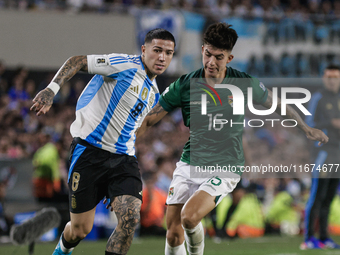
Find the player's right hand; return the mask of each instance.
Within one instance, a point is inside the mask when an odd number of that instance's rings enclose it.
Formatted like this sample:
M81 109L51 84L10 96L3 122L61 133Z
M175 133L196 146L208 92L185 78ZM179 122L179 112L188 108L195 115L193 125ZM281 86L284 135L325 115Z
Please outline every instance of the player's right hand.
M44 114L48 112L51 107L53 103L53 99L55 95L53 91L51 89L47 88L44 89L37 94L33 100L33 104L30 110L33 111L37 112L37 116L39 116L43 113Z
M309 128L308 132L306 132L306 135L308 139L316 141L319 141L318 145L321 146L323 144L327 143L329 140L328 136L322 131L318 129L313 128Z

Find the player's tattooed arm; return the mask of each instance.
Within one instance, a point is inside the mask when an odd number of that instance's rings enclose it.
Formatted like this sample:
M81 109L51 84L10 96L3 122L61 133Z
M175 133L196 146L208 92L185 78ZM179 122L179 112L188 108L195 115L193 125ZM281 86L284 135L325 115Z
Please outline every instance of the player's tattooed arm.
M306 124L299 114L290 106L288 104L286 107L286 115L281 115L281 109L282 107L280 98L278 98L277 103L277 107L275 112L282 116L283 118L288 119L293 119L297 122L297 127L301 129L306 135L308 139L312 140L316 140L320 142L319 144L328 142L328 138L324 133L324 132L318 129L312 128ZM273 99L272 91L268 89L268 95L267 99L262 105L267 108L269 109L272 107Z
M52 80L52 82L57 83L61 87L69 80L79 71L83 71L88 72L87 61L87 56L73 56L68 59L62 66ZM38 116L42 114L48 112L52 105L55 94L51 89L47 87L38 93L33 100L33 104L30 110L36 111Z
M115 198L112 204L112 207L115 213L118 220L118 224L108 241L105 250L116 254L127 254L130 247L134 235L135 229L138 224L140 220L140 216L141 200L135 197L128 195L123 195Z
M168 112L164 110L164 108L160 105L159 101L155 106L148 114L145 118L142 124L138 129L136 132L136 136L138 137L142 135L147 129L155 124L163 118Z
M61 86L64 84L74 76L78 71L82 71L87 72L88 70L87 60L87 56L81 55L83 56L74 56L69 58L63 65L52 80L54 82L60 85Z

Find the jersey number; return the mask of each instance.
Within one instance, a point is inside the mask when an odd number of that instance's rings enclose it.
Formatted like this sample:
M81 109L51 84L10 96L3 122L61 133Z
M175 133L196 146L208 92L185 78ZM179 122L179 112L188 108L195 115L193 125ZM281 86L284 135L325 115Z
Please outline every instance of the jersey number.
M72 176L72 191L76 191L78 189L80 178L80 174L76 172L74 172Z
M221 184L222 180L218 177L213 177L209 179L208 182L209 182L215 186L219 186Z
M141 114L143 107L144 106L143 103L140 102L140 104L139 102L135 108L131 113L133 117L136 117Z

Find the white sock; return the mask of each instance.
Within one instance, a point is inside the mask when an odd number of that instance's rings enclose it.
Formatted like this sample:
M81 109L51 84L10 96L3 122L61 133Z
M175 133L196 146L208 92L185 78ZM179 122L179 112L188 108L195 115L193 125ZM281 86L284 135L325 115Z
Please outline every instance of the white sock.
M165 251L165 255L186 255L186 252L184 242L180 245L175 247L171 247L168 243L167 239L166 242Z
M65 247L63 243L62 238L60 238L59 243L60 243L60 247L62 251L62 252L67 253L69 253L74 250L74 246L73 248L69 248L69 249Z
M204 249L204 229L202 223L200 222L195 228L191 229L187 229L183 227L185 231L185 238L187 245L187 249L189 253L189 255L203 255Z

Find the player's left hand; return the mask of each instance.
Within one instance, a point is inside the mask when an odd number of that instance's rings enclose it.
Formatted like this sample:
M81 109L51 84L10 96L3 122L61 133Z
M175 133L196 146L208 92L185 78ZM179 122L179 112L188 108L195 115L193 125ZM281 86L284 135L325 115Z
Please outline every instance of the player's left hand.
M111 211L113 211L113 207L111 206L112 200L111 202L110 198L106 198L105 196L103 203L104 204L108 204L106 205L106 209L107 209Z
M306 133L307 138L314 141L319 141L318 145L321 146L323 144L327 143L329 140L328 136L322 131L318 129L312 128L310 128Z

